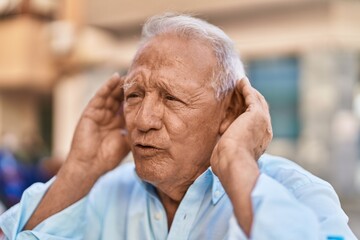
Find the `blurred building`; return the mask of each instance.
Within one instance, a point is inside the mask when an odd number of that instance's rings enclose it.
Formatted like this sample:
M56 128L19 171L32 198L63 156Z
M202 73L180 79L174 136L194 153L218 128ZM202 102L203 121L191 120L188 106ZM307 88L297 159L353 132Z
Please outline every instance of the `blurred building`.
M65 0L61 1L47 0L6 0L7 5L0 6L0 100L0 132L15 134L19 141L30 134L39 135L56 156L65 157L69 148L73 131L82 109L100 84L115 71L125 73L136 50L142 24L147 17L167 11L192 13L220 27L234 40L246 67L247 73L254 86L264 94L270 105L275 137L268 152L289 157L314 173L330 181L343 196L356 195L360 189L359 123L360 111L360 57L360 2L356 0L259 0L248 1L228 0L219 1L211 0L136 1L132 0Z
M55 1L15 1L8 0L0 2L0 133L1 147L5 147L22 155L27 157L42 152L46 152L45 142L51 143L51 111L52 105L51 96L55 81L58 79L58 71L49 43L50 37L48 33L48 25L54 18L58 7Z

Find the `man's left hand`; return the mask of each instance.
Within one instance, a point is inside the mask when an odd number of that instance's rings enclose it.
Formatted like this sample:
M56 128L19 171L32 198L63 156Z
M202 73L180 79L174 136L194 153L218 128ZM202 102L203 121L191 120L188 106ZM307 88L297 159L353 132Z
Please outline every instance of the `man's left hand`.
M256 184L258 178L260 174L257 164L258 158L264 153L272 138L272 129L268 105L263 96L255 89L250 84L249 79L245 78L237 83L234 94L240 94L243 98L245 105L245 111L234 120L221 137L214 149L212 155L210 162L213 172L217 175L232 203L235 215L239 224L247 236L250 236L253 216L251 197L251 193Z
M242 161L243 158L247 159L251 158L255 164L258 158L264 153L272 138L272 130L268 104L263 96L254 88L251 85L247 78L243 78L238 82L234 91L242 96L245 104L244 111L231 124L221 137L214 149L211 160L211 166L216 175L221 175L222 168L224 164L229 164L224 160L231 161Z

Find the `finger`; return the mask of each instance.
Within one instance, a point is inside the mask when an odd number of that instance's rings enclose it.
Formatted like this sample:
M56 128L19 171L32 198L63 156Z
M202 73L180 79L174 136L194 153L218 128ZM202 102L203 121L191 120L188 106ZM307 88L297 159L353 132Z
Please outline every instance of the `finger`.
M93 97L90 101L88 105L89 106L96 109L99 109L104 107L105 103L106 100L104 98L98 97L94 96L96 97Z
M118 109L117 115L118 114L120 118L120 122L121 122L120 124L121 128L127 129L126 128L126 123L125 116L123 112L123 104L122 103Z
M109 106L108 106L111 110L112 111L117 113L118 114L123 115L123 111L122 108L124 100L124 88L123 90L124 84L124 79L125 78L121 77L120 78L119 84L116 87L111 93L111 97L109 101Z
M265 98L259 91L254 88L253 87L253 92L257 99L255 104L252 105L252 109L249 110L256 109L262 112L262 113L267 120L269 124L269 128L271 132L271 117L270 115L269 106Z
M122 85L123 80L120 76L119 78L117 84L113 89L107 88L110 90L109 94L105 95L101 97L97 97L102 100L94 100L99 104L95 106L98 108L105 108L112 112L113 114L117 114L122 103L124 99L123 88L123 83ZM103 103L102 105L100 104Z
M269 111L269 106L265 98L259 91L252 87L251 86L250 81L245 77L239 82L243 82L242 83L238 85L240 86L245 99L245 102L248 106L246 111L250 111L255 108L261 110L262 114L266 119L267 122L266 129L268 137L264 138L264 142L263 146L265 146L269 145L268 144L271 140L273 135L272 130L271 121L271 117ZM266 147L262 150L265 151Z
M261 104L262 109L266 111L269 111L269 107L268 103L265 98L258 90L254 89L256 95L260 104Z
M123 99L123 96L121 99L121 93L122 89L121 78L120 78L118 73L115 73L108 81L104 83L104 84L98 91L90 102L90 106L92 107L99 108L106 108L112 111L114 109L120 105L120 103L116 103L119 101Z
M243 89L248 86L250 85L250 83L247 78L243 78L238 81L237 82L235 87L235 91L236 91L242 95L244 96Z
M268 133L270 137L269 140L270 141L272 137L272 133L271 118L269 110L269 105L266 100L264 96L258 91L255 89L254 88L255 93L257 96L260 103L261 109L263 110L263 114L264 114L267 120L268 124L266 130Z
M248 79L246 78L242 78L237 85L237 89L243 97L245 101L246 109L248 110L250 106L251 108L256 107L259 101L254 90L255 90L251 85Z
M122 102L124 99L124 79L123 77L119 77L119 79L118 84L111 93L111 96L116 99Z
M114 73L108 81L106 81L98 91L95 96L99 97L103 97L105 98L109 96L114 90L119 84L120 86L120 77L118 73Z
M247 85L247 87L251 87L251 90L248 89L248 91L254 91L255 94L259 101L262 105L267 107L268 110L269 108L269 106L265 98L258 90L251 86L251 84L248 78L246 76L244 79L243 85Z
M112 97L108 97L106 100L106 102L104 108L105 108L111 111L116 113L117 112L121 102L116 99Z
M116 114L118 114L120 106L121 106L123 101L124 101L123 80L123 78L119 77L119 80L117 86L110 92L108 97L106 98L106 102L105 107L111 111Z

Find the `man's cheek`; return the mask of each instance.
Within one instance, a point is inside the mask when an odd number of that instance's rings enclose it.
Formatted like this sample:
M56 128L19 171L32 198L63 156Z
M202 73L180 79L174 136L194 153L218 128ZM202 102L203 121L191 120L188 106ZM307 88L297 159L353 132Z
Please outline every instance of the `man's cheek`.
M128 108L125 107L124 110L124 116L127 129L130 130L132 127L133 129L134 121L134 116L133 111L132 111Z

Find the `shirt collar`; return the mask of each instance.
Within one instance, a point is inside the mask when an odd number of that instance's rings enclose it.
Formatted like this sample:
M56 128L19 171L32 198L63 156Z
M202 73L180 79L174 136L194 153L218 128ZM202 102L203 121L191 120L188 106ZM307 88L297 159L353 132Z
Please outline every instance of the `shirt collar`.
M225 191L220 181L216 175L215 175L212 170L210 166L209 168L198 177L193 184L195 184L201 182L206 184L211 184L211 188L212 200L213 205L216 205L219 201L225 194ZM150 196L157 198L158 198L155 188L153 185L140 179L137 174L136 174L141 184ZM204 185L203 187L208 187Z
M210 166L208 170L210 170L213 177L212 188L212 202L214 205L222 198L225 193L225 191L220 181L216 175L213 172Z

